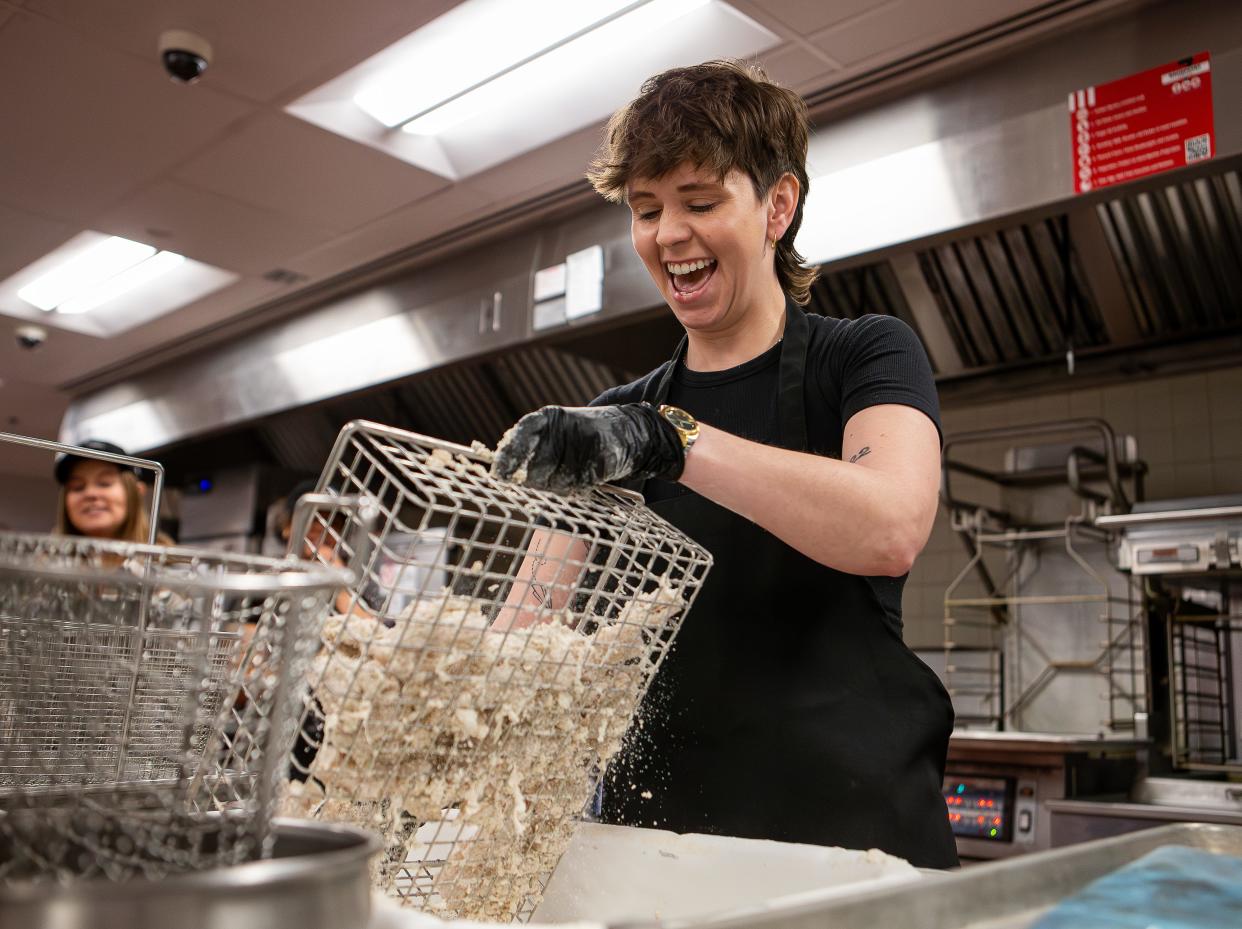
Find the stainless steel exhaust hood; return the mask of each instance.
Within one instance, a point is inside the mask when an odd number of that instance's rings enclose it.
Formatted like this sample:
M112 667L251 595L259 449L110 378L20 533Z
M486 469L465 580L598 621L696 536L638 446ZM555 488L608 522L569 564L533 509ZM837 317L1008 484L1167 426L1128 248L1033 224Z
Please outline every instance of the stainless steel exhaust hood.
M850 318L865 312L894 313L913 325L926 345L944 391L1069 359L1080 365L1105 354L1151 352L1187 339L1209 354L1242 351L1242 5L1224 0L1189 0L1132 7L1124 15L1034 45L925 91L821 126L811 149L812 196L835 191L842 228L813 295L812 310ZM135 450L151 451L255 423L274 461L304 468L323 440L302 441L300 435L334 431L335 416L367 416L450 437L492 440L514 417L545 402L578 402L666 357L676 331L631 247L625 210L601 205L320 306L293 320L80 396L72 403L62 428L62 440L105 436ZM1214 160L1143 182L1075 196L1072 191L1065 93L1205 49L1211 51L1217 144ZM533 329L533 272L595 243L605 249L604 310L553 331ZM932 164L940 170L852 191L839 180L866 165Z
M854 267L827 270L813 292L813 309L830 315L852 317L868 312L890 312L903 317L920 332L942 383L961 376L1003 370L1073 353L1087 357L1104 351L1176 344L1192 338L1224 337L1217 350L1242 350L1238 337L1242 320L1242 179L1235 158L1215 164L1214 172L1124 195L1062 213L982 231Z

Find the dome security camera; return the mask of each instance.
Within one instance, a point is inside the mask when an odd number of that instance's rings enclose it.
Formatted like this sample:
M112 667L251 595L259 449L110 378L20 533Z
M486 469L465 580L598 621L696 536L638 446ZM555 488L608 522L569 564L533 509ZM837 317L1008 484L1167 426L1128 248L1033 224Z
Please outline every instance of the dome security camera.
M24 325L16 328L15 333L17 345L24 350L32 351L40 347L47 340L47 331L41 327L33 325Z
M207 40L193 33L182 30L170 30L162 33L159 42L159 49L163 66L175 82L188 84L197 80L210 64L212 57L212 47Z

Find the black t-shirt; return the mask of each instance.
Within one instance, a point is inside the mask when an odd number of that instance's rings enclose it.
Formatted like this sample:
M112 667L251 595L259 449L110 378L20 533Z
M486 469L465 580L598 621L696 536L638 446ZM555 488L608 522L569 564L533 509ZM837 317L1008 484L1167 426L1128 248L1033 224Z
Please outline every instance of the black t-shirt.
M879 404L903 404L925 413L941 432L937 392L926 352L913 330L896 317L870 314L851 321L808 314L810 327L804 391L809 449L813 453L840 459L844 425L859 411ZM760 356L724 371L694 372L679 364L673 375L667 402L686 410L698 420L745 439L777 446L779 361L782 346L780 342ZM590 404L599 405L640 401L649 382L661 378L671 361L633 382L609 389ZM890 620L900 628L902 578L877 577L869 579ZM642 489L649 505L691 492L680 484L652 479Z

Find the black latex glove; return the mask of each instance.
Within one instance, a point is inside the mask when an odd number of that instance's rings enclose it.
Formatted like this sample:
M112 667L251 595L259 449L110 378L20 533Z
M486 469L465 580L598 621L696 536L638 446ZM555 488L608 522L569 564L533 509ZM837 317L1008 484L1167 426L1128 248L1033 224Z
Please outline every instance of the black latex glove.
M685 457L678 431L648 403L575 408L548 406L522 417L501 442L491 468L493 476L538 488L563 493L628 478L644 479L656 477L675 481L682 473Z

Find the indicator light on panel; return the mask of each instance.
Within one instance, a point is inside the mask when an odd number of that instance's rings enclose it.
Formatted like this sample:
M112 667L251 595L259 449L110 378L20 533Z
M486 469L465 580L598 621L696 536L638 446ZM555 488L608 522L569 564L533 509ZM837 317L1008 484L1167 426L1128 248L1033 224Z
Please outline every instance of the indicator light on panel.
M991 837L995 837L998 835L998 831L996 828L992 828L989 833Z

